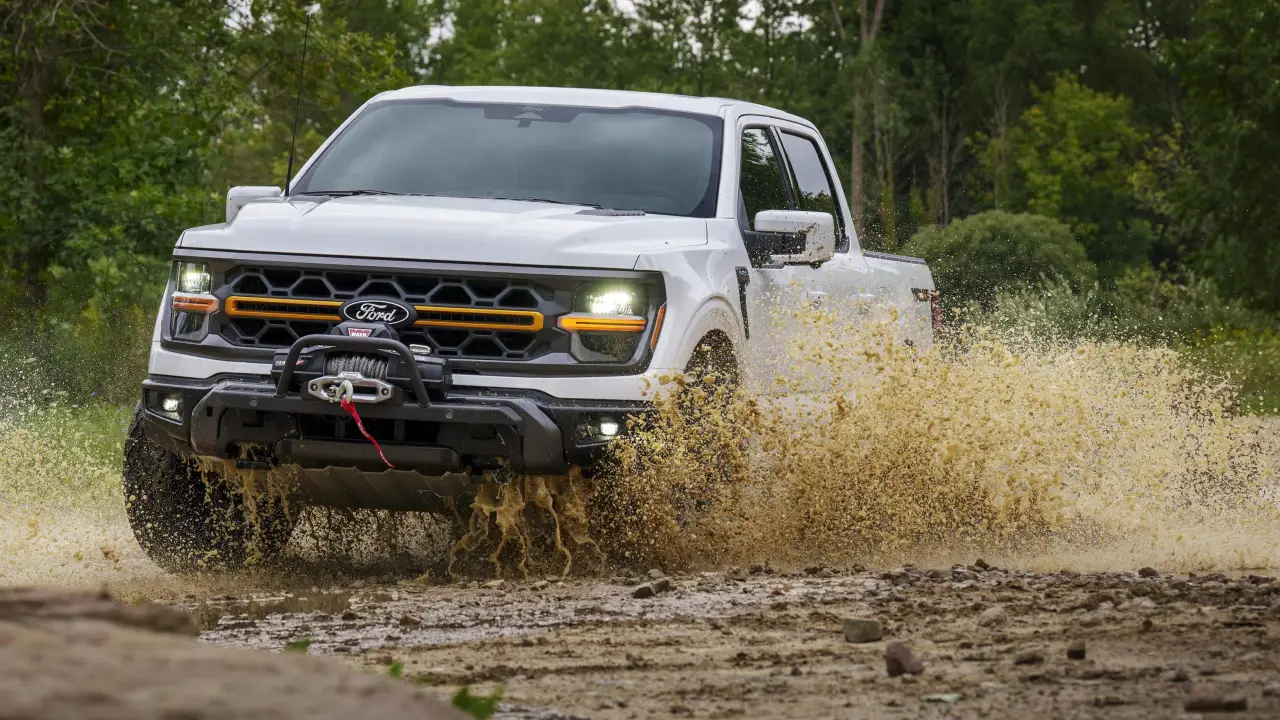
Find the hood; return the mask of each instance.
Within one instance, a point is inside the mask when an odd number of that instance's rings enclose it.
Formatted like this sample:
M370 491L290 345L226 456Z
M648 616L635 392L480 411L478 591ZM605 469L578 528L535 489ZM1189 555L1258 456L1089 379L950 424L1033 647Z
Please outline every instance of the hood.
M317 201L304 198L263 200L246 204L230 223L187 230L178 244L183 248L384 259L618 269L633 269L641 253L706 244L706 220L655 215L619 216L580 214L586 207L519 201L461 198L394 196L358 196Z

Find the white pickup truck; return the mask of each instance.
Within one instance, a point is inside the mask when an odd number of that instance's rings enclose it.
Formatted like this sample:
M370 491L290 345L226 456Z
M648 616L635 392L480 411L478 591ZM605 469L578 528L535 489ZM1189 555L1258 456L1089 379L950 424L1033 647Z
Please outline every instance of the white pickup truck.
M130 519L142 547L159 563L176 571L272 554L287 540L299 504L444 512L450 499L465 500L480 478L522 473L558 474L578 465L587 475L631 414L645 411L661 379L699 364L746 382L762 379L792 328L773 321L779 308L799 303L880 305L895 310L907 341L926 347L937 320L937 294L924 261L861 251L831 155L812 123L769 107L723 99L578 89L415 87L379 94L346 120L282 189L238 186L228 193L226 222L185 231L175 246L173 272L156 322L147 381L127 446L124 476ZM213 465L200 458L218 458L246 470L289 469L292 501L285 506L202 483Z

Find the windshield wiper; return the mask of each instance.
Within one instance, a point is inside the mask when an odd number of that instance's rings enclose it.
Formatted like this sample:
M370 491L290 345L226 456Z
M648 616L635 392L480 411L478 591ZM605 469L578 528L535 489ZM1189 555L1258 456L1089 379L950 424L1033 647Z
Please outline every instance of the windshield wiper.
M534 197L507 197L479 196L475 199L489 199L515 201L535 202L588 207L598 209L604 209L603 206L587 202L569 201L546 198Z
M372 195L385 195L396 196L405 195L405 193L384 190L372 189L350 189L352 190L309 191L294 193L294 195L313 195L318 196L341 197Z

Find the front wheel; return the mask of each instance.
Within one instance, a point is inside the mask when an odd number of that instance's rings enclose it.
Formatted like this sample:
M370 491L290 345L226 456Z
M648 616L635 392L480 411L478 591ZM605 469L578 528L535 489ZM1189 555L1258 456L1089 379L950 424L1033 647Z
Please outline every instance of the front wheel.
M236 569L270 560L279 554L287 543L296 522L296 509L287 506L280 498L261 495L249 498L232 487L218 472L199 469L192 460L175 454L148 439L143 430L141 412L139 408L126 441L123 483L127 516L139 545L156 564L171 572L188 573L219 569Z

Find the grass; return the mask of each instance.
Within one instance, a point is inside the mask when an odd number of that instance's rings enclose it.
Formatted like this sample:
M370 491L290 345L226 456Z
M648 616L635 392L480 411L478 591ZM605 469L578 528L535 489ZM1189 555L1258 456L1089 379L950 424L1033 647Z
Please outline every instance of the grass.
M452 701L454 707L468 714L476 720L487 720L495 714L503 695L503 688L499 687L489 695L472 695L469 686L464 686L453 696Z
M299 638L286 643L284 647L284 652L303 653L307 653L313 641L311 638Z

